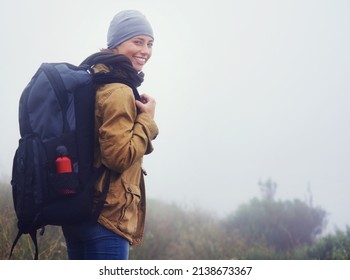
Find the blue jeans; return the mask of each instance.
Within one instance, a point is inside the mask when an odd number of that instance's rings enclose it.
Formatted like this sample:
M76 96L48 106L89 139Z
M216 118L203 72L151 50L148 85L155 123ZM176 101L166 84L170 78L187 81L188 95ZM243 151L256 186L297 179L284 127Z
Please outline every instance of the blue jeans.
M126 260L129 256L129 241L107 229L98 223L97 222L93 222L70 226L64 226L62 227L67 246L68 256L70 260Z

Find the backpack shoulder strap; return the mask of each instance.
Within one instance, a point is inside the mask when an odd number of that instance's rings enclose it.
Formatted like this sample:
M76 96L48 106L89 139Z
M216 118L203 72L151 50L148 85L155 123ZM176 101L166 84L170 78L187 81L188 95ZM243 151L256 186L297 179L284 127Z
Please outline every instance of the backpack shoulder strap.
M56 69L52 63L42 63L41 67L48 79L54 90L56 97L60 104L62 109L66 113L68 106L68 95L66 94L61 94L66 92L68 92L67 91L62 78L59 71ZM67 131L69 126L67 122L64 118L64 131Z
M110 184L110 180L111 170L106 167L103 164L96 172L96 180L91 180L94 182L96 182L98 178L100 178L105 170L106 172L106 176L103 185L102 193L100 195L96 204L95 204L93 213L92 217L93 221L97 221L102 209L105 202L106 197L109 189Z
M31 230L33 231L29 232L31 238L35 247L35 251L34 260L38 260L38 248L37 235L37 231L35 230ZM15 247L17 243L20 238L24 233L23 231L19 230L15 239L12 245L10 252L9 259L12 257L12 254Z

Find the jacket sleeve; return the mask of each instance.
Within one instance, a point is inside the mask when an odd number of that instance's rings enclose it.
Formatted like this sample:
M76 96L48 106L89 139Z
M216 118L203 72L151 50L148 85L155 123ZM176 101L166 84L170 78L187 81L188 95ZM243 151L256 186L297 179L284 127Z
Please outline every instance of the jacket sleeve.
M136 110L135 99L131 88L122 84L111 84L105 87L103 97L98 103L101 121L101 125L99 129L99 140L101 152L101 160L104 165L117 172L122 172L141 159L144 155L153 151L153 147L151 141L155 138L158 133L158 129L156 124L152 118L146 113L141 113L137 115Z

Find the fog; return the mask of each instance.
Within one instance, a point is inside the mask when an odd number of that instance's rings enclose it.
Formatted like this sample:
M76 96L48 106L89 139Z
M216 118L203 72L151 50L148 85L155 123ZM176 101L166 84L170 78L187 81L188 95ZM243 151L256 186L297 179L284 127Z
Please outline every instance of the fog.
M157 0L121 1L113 0L97 1L83 0L69 1L23 0L1 1L0 17L1 51L1 63L0 104L1 108L0 167L3 178L9 178L13 156L19 138L18 125L18 100L23 89L42 62L67 62L78 64L87 56L106 46L107 28L114 14L123 9L139 9L151 21L155 35L153 57L144 68L145 80L139 91L154 96L157 101L156 121L161 132L154 142L155 151L145 158L144 166L148 173L146 178L148 198L157 198L189 208L197 207L219 216L225 216L254 197L261 197L258 182L270 179L278 184L276 199L306 199L311 193L314 206L323 207L329 214L328 229L343 228L349 223L350 165L350 134L349 129L350 109L350 2L345 0L274 0L163 1Z

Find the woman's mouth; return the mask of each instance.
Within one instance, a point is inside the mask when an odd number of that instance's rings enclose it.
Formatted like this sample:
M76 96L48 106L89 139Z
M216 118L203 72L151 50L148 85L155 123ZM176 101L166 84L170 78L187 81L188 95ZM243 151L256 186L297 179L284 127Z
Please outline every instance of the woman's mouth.
M147 61L146 58L142 57L137 57L135 56L134 58L137 62L138 63L141 65L144 65L146 62Z

